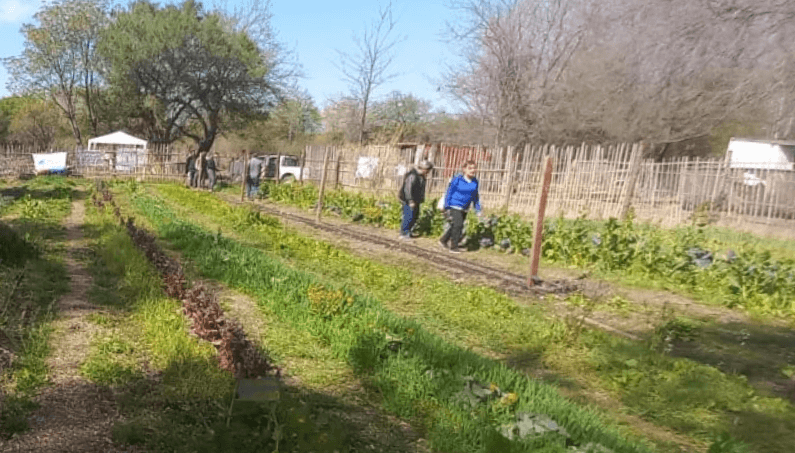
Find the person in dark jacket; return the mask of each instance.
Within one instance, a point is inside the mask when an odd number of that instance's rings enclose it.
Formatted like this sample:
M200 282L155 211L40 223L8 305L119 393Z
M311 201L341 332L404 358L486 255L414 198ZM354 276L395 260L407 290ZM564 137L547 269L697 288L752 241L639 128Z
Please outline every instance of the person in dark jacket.
M247 194L249 199L253 199L259 189L260 181L260 177L263 165L263 161L257 157L252 156L249 161L249 172L247 176Z
M474 161L470 160L464 163L463 174L455 177L450 183L445 195L443 209L448 212L451 220L451 227L443 235L440 239L440 244L447 249L449 241L449 248L451 253L460 253L458 247L462 234L465 220L467 215L467 211L473 206L478 215L481 216L481 208L479 198L479 183L475 176L477 166Z
M205 166L207 174L209 191L213 191L216 180L216 163L213 154L207 154Z
M403 203L403 215L400 235L400 239L408 241L411 237L411 231L415 224L420 212L420 205L424 202L425 198L426 177L428 173L434 166L431 162L424 160L415 168L411 170L406 174L400 194L400 198Z
M186 164L187 184L190 188L194 186L194 182L196 170L196 158L197 156L195 150L190 150L187 157Z
M195 168L196 168L194 184L193 187L201 189L203 188L206 177L205 160L206 162L206 151L198 152L195 162Z

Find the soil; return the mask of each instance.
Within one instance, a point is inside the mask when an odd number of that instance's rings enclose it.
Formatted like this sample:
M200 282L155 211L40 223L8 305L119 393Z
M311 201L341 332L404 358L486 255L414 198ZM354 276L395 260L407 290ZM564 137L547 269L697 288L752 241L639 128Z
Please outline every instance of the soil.
M82 201L73 201L71 214L64 223L67 231L68 253L65 258L65 264L71 279L71 292L58 301L59 317L53 324L54 331L50 339L52 352L48 361L50 385L42 390L33 400L40 406L29 417L30 430L10 439L0 450L12 452L40 452L44 453L69 452L89 453L94 452L131 452L133 449L115 446L111 439L111 427L120 419L112 390L86 381L79 374L79 368L88 355L91 338L96 326L85 319L89 314L102 312L100 308L88 302L87 294L92 282L91 276L78 260L79 254L84 253L85 245L81 228L84 216L84 205Z

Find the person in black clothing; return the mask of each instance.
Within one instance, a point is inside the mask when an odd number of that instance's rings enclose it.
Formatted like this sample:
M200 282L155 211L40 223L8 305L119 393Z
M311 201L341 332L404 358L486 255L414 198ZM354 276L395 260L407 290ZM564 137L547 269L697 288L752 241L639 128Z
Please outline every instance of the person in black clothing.
M196 169L194 182L193 187L202 189L206 178L205 159L206 161L206 150L198 153L195 161L195 165Z
M248 198L252 200L259 190L261 175L263 167L263 160L255 156L251 156L249 163L249 173L247 176L247 190Z
M403 183L402 189L399 194L399 198L403 203L403 217L401 227L400 239L405 240L410 239L411 230L416 222L420 211L420 205L424 202L425 196L426 176L433 167L431 162L426 160L421 162L418 166L407 173Z
M196 170L196 161L197 155L194 150L190 150L187 158L186 163L187 184L190 188L194 186L194 182Z
M207 154L205 166L207 174L209 191L212 192L216 181L216 164L213 154Z

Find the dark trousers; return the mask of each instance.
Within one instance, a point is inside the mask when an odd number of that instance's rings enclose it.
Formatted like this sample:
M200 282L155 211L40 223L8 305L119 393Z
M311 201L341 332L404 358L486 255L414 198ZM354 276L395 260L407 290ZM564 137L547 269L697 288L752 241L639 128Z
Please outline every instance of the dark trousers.
M451 226L443 235L440 239L441 242L445 244L449 241L450 242L449 246L451 250L456 250L461 239L465 220L467 215L466 211L455 209L449 209L449 215L451 219Z
M416 223L419 214L420 208L420 204L415 204L415 206L412 210L408 203L403 203L403 214L401 228L401 235L409 237L412 229Z
M253 178L249 176L246 181L246 189L247 195L249 199L253 199L257 193L259 189L260 181L260 177Z

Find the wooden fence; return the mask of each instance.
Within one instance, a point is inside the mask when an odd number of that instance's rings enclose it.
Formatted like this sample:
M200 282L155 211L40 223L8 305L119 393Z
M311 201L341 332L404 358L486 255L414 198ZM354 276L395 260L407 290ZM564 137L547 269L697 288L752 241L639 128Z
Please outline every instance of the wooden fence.
M391 197L397 192L406 169L425 157L437 165L427 182L427 196L431 199L443 196L451 176L460 170L465 161L474 160L478 166L481 201L485 208L527 215L536 211L542 173L541 168L544 157L551 156L555 162L547 209L548 215L562 215L569 218L581 216L591 219L623 217L631 206L639 220L670 226L691 222L696 212L700 219L726 224L769 225L791 229L795 226L795 171L759 168L758 164L730 164L724 159L677 158L658 162L642 159L642 144L558 146L550 145L528 146L522 149L504 148L465 147L445 144L396 147L368 147L360 148L308 146L305 152L306 165L316 181L320 180L325 152L329 150L328 182L333 186Z
M795 171L767 169L754 165L729 164L725 159L696 159L680 158L658 162L642 159L642 144L559 146L550 145L528 146L522 149L471 147L444 144L422 145L349 147L307 146L302 157L307 173L305 180L319 182L323 173L323 162L328 152L327 186L394 197L406 171L422 159L430 159L436 166L428 180L427 197L432 200L443 195L450 177L461 169L462 163L471 159L477 163L482 205L489 210L499 210L526 215L535 212L540 183L543 158L550 155L555 162L547 209L548 215L601 219L624 216L631 206L638 219L664 226L674 226L692 221L694 213L724 224L767 225L795 232ZM185 155L164 146L150 148L146 154L121 163L108 157L107 153L72 150L68 151L67 164L75 175L91 178L134 178L150 181L185 181ZM30 150L0 148L0 178L34 173ZM243 166L242 159L216 156L220 182L239 182Z

